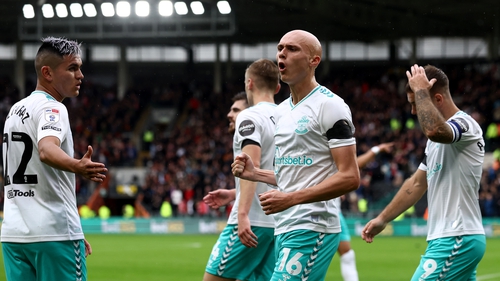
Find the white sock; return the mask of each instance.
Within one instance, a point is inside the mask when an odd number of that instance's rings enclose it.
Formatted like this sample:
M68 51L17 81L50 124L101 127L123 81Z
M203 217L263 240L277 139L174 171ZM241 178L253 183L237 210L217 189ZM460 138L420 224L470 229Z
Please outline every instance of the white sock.
M344 281L359 281L358 277L358 273L356 268L356 264L355 255L354 251L352 249L347 252L344 255L340 256L341 268L341 273L343 277Z

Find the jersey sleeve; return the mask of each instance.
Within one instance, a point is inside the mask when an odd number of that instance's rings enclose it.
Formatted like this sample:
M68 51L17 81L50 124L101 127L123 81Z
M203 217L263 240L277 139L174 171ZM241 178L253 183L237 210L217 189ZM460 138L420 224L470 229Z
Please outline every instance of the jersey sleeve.
M68 113L66 107L62 103L56 102L46 102L40 107L41 112L38 116L37 135L37 143L43 138L49 136L54 136L58 138L62 142L66 139L67 133L70 128Z
M351 112L349 108L342 99L338 98L339 99L329 99L324 103L319 120L322 134L326 136L330 148L334 148L339 147L352 145L356 143L354 136L355 128L352 119Z
M451 118L446 122L453 132L453 136L452 143L458 143L462 142L467 143L471 141L476 140L478 136L482 136L482 131L479 126L476 126L477 123L473 120L471 116L463 114L465 115L456 115Z
M241 149L244 142L249 141L252 143L257 144L261 147L262 128L258 119L250 110L244 110L237 116L236 123L236 128L234 138L234 145L236 145Z

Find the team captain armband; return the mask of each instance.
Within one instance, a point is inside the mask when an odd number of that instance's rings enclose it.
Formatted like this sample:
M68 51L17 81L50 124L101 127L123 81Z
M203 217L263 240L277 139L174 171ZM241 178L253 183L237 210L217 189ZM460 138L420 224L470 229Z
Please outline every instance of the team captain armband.
M352 129L347 120L340 120L335 123L333 127L326 132L326 135L328 140L333 139L349 139L353 137L353 134Z
M452 143L460 141L461 138L463 133L465 133L469 131L469 126L468 122L465 119L461 118L455 118L448 121L447 122L447 123L451 128L453 132L453 138Z

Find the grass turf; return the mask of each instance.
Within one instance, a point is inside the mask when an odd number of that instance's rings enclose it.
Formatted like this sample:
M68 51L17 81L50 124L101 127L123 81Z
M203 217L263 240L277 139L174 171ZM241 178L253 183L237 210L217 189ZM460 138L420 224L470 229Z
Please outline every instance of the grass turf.
M92 245L94 253L87 259L88 275L88 281L135 281L139 280L154 281L185 281L202 280L205 266L213 245L217 239L218 235L117 235L105 234L99 235L87 235L87 239ZM374 281L409 280L413 273L426 247L425 237L376 237L373 244L367 244L358 237L352 237L351 244L356 253L357 264L360 280L369 280ZM487 242L487 248L486 253L478 268L478 281L485 280L500 280L500 268L498 264L500 257L500 238L489 238ZM341 280L339 259L336 254L329 269L326 280ZM6 280L2 261L0 265L0 281Z

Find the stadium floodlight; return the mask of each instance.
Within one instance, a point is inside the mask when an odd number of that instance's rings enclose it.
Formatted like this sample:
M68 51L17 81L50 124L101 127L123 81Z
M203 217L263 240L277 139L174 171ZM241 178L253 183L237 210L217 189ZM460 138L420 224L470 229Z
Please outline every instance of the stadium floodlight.
M146 1L137 1L135 5L135 11L137 16L142 17L146 17L149 15L150 11L150 7L148 2Z
M120 17L126 17L130 16L131 11L131 7L129 2L125 1L118 1L116 5L116 14Z
M204 13L204 9L203 4L199 1L192 1L190 5L192 12L196 15L202 15Z
M94 4L90 3L85 3L87 4L84 4L83 8L87 17L95 17L97 16L97 12L95 7Z
M71 4L70 5L70 10L72 17L79 18L83 16L83 11L82 7L80 3L73 3Z
M47 3L42 5L42 13L45 18L53 18L54 16L54 11L52 5Z
M225 1L218 1L217 4L218 9L221 14L229 14L231 12L231 8L229 2Z
M65 4L61 3L58 3L55 7L56 13L59 18L66 18L68 15L68 11Z
M29 19L34 18L35 14L33 6L30 4L25 4L23 7L23 14L26 19Z
M101 11L104 17L113 17L115 14L115 12L113 4L109 2L105 2L101 4Z
M167 17L172 15L173 13L173 5L171 1L160 1L158 5L159 14L162 16Z
M184 2L175 2L174 5L175 10L178 15L186 15L188 13L188 9L186 3Z

